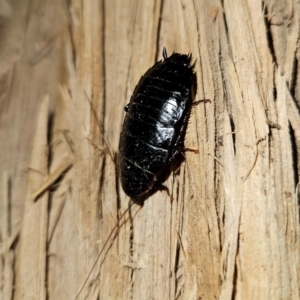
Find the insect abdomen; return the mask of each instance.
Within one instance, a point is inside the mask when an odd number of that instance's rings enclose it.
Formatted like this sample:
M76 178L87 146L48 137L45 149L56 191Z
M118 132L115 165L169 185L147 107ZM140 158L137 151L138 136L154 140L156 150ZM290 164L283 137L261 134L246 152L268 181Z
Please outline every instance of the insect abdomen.
M191 104L190 92L192 84L193 75L193 71L190 65L190 56L175 53L163 61L157 63L145 73L139 82L133 93L123 125L120 139L119 150L119 167L123 189L128 196L135 198L151 190L160 173L164 170L170 158L178 145L178 135L182 134L181 128L185 126L184 121L190 110Z

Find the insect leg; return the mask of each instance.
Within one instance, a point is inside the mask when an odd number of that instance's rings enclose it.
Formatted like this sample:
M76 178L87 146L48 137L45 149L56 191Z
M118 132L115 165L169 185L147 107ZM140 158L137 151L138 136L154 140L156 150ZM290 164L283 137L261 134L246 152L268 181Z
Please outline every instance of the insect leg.
M212 101L209 99L201 99L203 100L198 100L193 102L192 105L193 106L195 106L201 103L209 103L207 102L211 103Z
M167 59L168 58L166 49L164 46L162 54L164 59Z
M161 182L158 181L154 184L153 189L161 191L165 191L170 198L172 203L173 199L173 198L168 187L161 183Z

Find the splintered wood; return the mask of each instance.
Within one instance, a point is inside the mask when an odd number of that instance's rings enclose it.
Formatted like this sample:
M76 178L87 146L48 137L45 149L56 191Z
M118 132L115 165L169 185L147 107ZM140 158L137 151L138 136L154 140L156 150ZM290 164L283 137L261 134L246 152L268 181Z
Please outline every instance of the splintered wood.
M2 1L0 6L0 232L0 299L126 299L300 299L300 241L299 208L300 114L299 37L300 3L294 0L282 2L235 1L169 0L139 1L135 0L117 1L56 1L39 3ZM117 152L125 105L129 102L135 86L147 69L162 58L163 46L170 56L173 51L192 55L195 73L194 100L211 99L210 103L193 106L186 134L185 147L198 150L198 154L186 151L185 159L164 182L171 194L172 202L167 193L159 191L126 212L130 200L122 191L116 166Z

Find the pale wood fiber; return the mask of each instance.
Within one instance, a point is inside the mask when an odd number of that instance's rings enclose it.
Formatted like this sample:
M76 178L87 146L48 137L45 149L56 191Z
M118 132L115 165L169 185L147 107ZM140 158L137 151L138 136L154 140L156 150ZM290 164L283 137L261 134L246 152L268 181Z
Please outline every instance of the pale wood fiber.
M214 1L164 0L142 1L133 0L49 1L4 1L0 1L0 213L0 299L74 299L79 292L78 299L233 299L300 299L300 241L298 180L300 167L299 25L300 5L296 0L278 1L236 0ZM112 234L120 217L128 207L129 200L120 187L115 161L124 110L138 81L146 70L162 57L163 46L171 52L192 53L197 80L196 100L211 98L211 102L193 107L185 140L187 148L199 149L199 154L185 152L186 161L164 182L171 192L173 200L164 192L156 192L140 206L134 205L119 223L119 228Z

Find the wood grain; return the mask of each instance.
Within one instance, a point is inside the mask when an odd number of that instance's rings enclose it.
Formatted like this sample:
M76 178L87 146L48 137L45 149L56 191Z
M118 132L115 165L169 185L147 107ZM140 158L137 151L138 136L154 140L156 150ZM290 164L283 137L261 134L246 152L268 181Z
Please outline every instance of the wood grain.
M299 197L298 193L300 150L299 37L300 4L296 1L212 1L164 0L142 1L132 0L50 1L4 1L0 3L0 138L0 243L0 299L76 299L139 299L300 299L300 254ZM197 80L196 99L211 99L211 103L201 104L193 108L185 140L187 148L199 149L199 154L187 152L185 162L164 182L172 194L173 202L165 192L156 192L140 206L136 205L120 219L127 208L130 200L123 192L120 186L115 162L124 110L138 81L148 68L161 59L163 46L170 52L192 53ZM119 228L111 234L119 221Z

